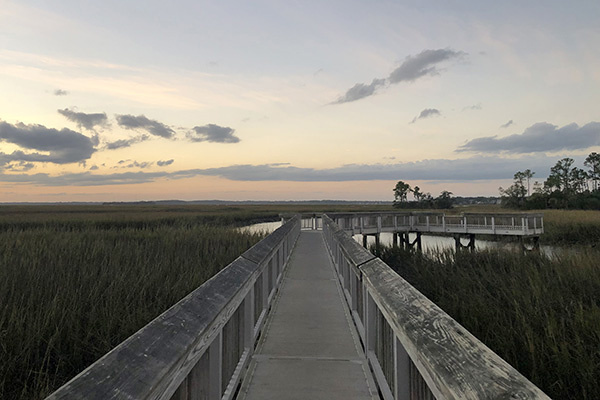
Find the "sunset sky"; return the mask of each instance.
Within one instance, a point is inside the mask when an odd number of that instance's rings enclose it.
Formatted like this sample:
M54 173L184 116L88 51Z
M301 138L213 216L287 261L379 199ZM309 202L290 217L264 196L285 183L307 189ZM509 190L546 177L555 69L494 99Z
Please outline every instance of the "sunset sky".
M401 179L435 196L443 189L458 195L498 195L498 187L509 185L514 172L528 168L535 172L534 180L544 181L557 159L572 156L580 168L586 155L600 149L600 1L542 1L258 1L0 0L0 202L43 201L126 201L170 199L277 200L337 199L354 200L393 200L392 187Z

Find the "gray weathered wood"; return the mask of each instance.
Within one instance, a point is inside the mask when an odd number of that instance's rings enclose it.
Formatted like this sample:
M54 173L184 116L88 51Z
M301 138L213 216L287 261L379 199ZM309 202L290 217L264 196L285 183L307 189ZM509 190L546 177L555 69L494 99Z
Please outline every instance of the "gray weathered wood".
M511 366L488 348L437 306L415 289L380 260L376 259L362 266L363 280L379 309L383 314L436 398L453 399L480 399L484 398L529 399L548 399L546 395Z
M222 372L221 358L222 354L222 330L233 315L246 315L249 311L244 306L236 313L266 267L264 262L282 242L294 243L300 232L298 218L294 218L248 251L202 285L101 358L47 398L50 399L169 399L175 395L184 398L198 398L198 392L191 393L190 388L199 388L200 392L208 391L209 398L220 398L224 385L218 377ZM244 333L229 338L240 341L244 345ZM208 377L196 368L208 368ZM234 345L234 351L241 352ZM194 379L188 379L192 372Z
M494 353L448 315L409 284L378 258L372 258L357 266L362 288L355 293L362 295L362 322L357 313L353 315L365 347L365 351L383 396L387 399L393 393L397 399L465 399L549 399L546 395L511 366ZM362 247L355 242L327 216L323 216L326 241L332 253L341 255L332 259L341 266L349 260L352 265L358 260L368 258L359 252ZM377 329L393 330L393 342L386 337L390 334ZM378 323L378 312L384 318L385 324ZM388 369L393 364L393 378ZM388 353L393 352L391 363ZM430 224L435 220L427 218Z
M458 215L446 215L440 212L369 212L365 213L334 213L327 215L335 221L338 221L344 226L340 228L353 234L373 235L383 232L411 232L451 234L456 233L492 234L511 236L538 236L543 233L543 215L539 213L497 213L493 214L483 213L465 213Z

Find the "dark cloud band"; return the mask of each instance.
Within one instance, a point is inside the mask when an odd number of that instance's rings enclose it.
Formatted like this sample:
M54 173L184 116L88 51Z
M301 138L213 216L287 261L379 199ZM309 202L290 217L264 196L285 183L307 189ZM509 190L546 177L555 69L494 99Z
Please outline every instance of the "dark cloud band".
M504 152L517 153L554 152L565 150L580 150L600 145L600 122L591 122L581 127L575 123L560 127L544 122L540 122L529 127L521 134L516 134L501 138L496 136L476 138L459 147L456 151L461 152L469 151L476 152L491 153Z
M215 176L235 181L282 181L305 182L340 182L382 180L394 181L399 179L412 180L467 182L485 180L510 179L517 170L531 169L538 172L540 176L554 164L555 158L530 156L521 158L485 157L476 157L454 160L443 159L391 164L353 164L327 169L301 168L284 164L238 165L216 168L183 170L171 172L146 172L142 171L110 174L98 174L84 173L50 176L46 174L20 175L10 174L0 175L0 181L11 182L25 182L48 186L89 186L144 183L163 178L170 179L179 179L200 176ZM123 160L124 165L131 160Z

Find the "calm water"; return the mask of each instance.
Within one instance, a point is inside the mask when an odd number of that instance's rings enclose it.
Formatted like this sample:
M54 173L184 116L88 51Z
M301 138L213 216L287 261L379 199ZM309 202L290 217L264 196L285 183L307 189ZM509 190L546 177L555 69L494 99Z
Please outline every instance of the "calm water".
M455 245L454 238L450 236L438 236L422 235L422 245L424 251L430 251L448 249L453 249ZM518 243L511 243L482 240L476 237L475 244L476 249L504 248L518 251L520 248ZM271 233L282 225L280 220L275 222L269 222L250 225L241 229L253 232L262 232ZM393 233L381 233L380 240L382 244L391 246L393 242ZM543 254L550 256L554 255L558 249L552 246L541 246L540 248ZM375 237L369 236L367 240L368 245L375 244ZM362 244L362 235L358 234L353 237L358 243ZM415 240L416 234L412 233L408 235L411 242ZM461 242L465 245L468 244L468 237L463 237Z
M272 232L281 226L281 221L278 221L274 222L269 222L259 223L251 225L242 228L240 229L245 230L254 233L258 233L263 232L270 233Z

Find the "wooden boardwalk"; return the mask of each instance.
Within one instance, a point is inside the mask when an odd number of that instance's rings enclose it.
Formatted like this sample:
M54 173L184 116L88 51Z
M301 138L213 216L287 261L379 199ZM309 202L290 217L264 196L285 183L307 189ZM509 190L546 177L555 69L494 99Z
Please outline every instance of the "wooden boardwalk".
M492 399L549 399L546 395L386 265L349 236L342 221L339 225L326 214L307 222L296 216L247 251L210 279L87 368L46 399L125 400L342 399L424 400L441 399L464 400ZM359 216L362 229L373 223L371 216ZM376 215L377 226L387 226L386 216ZM393 215L396 226L399 215Z
M302 231L293 252L278 295L269 317L266 328L255 352L238 397L245 400L264 399L378 399L377 391L339 285L335 271L324 243L322 231Z

